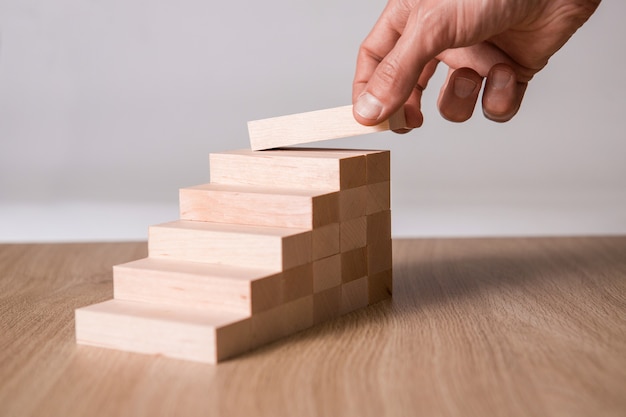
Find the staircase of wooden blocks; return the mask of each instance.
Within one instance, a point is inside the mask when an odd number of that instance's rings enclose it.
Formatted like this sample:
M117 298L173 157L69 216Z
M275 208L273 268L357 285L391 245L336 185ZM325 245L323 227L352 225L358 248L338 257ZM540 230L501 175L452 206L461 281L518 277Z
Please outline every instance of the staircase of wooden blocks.
M231 357L322 322L390 297L392 286L390 187L390 156L388 151L375 151L296 148L258 152L247 150L210 154L210 184L180 189L180 220L150 227L147 258L114 267L114 299L76 310L76 341L82 344L212 363Z

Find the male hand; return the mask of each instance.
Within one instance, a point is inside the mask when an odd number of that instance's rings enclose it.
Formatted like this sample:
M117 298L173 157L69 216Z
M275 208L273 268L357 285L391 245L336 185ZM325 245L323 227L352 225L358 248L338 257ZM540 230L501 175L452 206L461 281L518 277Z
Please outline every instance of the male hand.
M449 66L447 79L440 92L438 106L443 117L453 122L463 122L471 117L485 77L482 99L483 114L495 122L507 122L517 113L527 86L532 77L545 66L552 55L559 50L596 9L601 0L390 0L377 22L360 47L353 86L354 117L365 126L381 123L403 105L408 127L399 134L422 125L421 97L440 60Z

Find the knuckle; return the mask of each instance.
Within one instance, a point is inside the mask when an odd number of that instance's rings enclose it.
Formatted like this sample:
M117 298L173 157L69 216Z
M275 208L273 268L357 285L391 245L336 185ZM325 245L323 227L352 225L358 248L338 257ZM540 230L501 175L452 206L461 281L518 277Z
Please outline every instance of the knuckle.
M396 58L390 57L386 57L379 65L376 72L380 82L387 86L387 88L394 89L398 84L398 79L401 72L401 67L399 62Z

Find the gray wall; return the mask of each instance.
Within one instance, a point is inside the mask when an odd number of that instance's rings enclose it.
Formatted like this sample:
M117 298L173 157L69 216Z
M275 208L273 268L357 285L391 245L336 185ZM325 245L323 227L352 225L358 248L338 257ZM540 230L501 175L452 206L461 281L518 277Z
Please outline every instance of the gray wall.
M240 2L116 0L102 1L54 0L0 0L0 241L146 239L147 225L176 218L177 188L208 181L208 153L247 147L246 121L255 119L349 104L356 50L384 6L384 2L275 0ZM625 1L604 1L595 15L531 82L521 113L509 124L486 122L478 108L472 121L457 125L442 120L434 105L445 70L442 65L424 98L425 127L403 136L387 133L330 142L328 146L392 149L394 236L449 236L595 234L626 233L626 136L624 132L626 78L622 73L626 65Z

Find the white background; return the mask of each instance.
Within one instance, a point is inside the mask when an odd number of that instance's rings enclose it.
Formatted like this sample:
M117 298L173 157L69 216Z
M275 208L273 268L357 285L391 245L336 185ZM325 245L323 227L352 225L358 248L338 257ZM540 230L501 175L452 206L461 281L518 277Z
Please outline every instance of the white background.
M0 0L0 242L146 239L148 225L176 219L178 187L208 182L208 153L248 147L245 121L349 104L356 51L385 4L381 1L333 0L276 0L237 2L190 0L171 2L137 0ZM424 97L425 127L403 136L386 133L330 142L326 146L392 149L393 236L581 235L626 233L626 77L623 73L626 63L626 1L605 1L591 19L531 82L520 114L511 123L497 124L484 120L478 107L472 121L457 125L442 120L434 104L445 70L442 65Z

